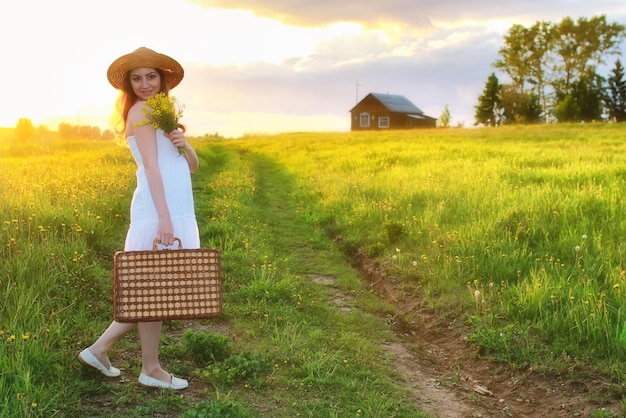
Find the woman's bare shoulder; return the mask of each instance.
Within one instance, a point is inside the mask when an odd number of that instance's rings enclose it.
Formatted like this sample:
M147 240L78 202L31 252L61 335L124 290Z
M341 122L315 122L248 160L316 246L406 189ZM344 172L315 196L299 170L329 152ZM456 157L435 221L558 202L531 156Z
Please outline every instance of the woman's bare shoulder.
M127 118L127 136L132 136L134 132L134 128L143 125L147 119L145 115L142 110L144 102L142 101L138 101L132 105L129 111Z
M129 110L128 117L129 118L134 117L140 120L145 119L145 115L144 115L142 110L144 103L143 101L138 101L133 104Z

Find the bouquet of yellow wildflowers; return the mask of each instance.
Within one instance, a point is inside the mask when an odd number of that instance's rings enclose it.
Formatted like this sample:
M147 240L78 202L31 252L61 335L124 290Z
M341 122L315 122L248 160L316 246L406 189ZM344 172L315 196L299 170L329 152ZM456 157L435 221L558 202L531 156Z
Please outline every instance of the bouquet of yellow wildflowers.
M146 100L142 108L142 111L147 118L146 124L150 124L156 129L161 129L166 133L173 131L179 127L179 120L183 112L184 106L179 104L175 97L170 97L163 93L159 93ZM183 150L179 148L179 153L184 154Z

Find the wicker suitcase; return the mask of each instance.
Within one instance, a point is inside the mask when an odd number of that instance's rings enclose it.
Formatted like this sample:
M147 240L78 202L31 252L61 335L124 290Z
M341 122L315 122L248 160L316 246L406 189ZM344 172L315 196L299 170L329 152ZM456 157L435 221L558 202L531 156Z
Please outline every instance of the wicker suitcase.
M175 238L178 243L178 249L171 249L158 250L156 238L153 244L153 250L137 251L120 251L115 253L113 271L113 314L115 320L121 322L145 322L178 319L201 319L219 316L222 311L222 288L219 249L183 249L181 239Z

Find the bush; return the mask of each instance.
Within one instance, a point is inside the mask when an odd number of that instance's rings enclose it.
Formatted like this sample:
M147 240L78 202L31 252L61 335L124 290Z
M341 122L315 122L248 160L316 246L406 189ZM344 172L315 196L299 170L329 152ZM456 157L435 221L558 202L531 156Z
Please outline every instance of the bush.
M368 256L371 258L375 258L379 257L383 255L386 248L386 245L381 242L376 242L376 243L369 246L367 252Z
M405 233L403 224L398 222L392 221L387 221L383 226L389 242L390 244L394 244L398 242L402 237Z
M200 374L209 381L219 381L220 383L229 385L234 383L237 380L256 377L270 370L270 363L260 355L256 353L244 352L244 353L231 356L222 363L217 363L209 366Z
M227 337L212 333L208 333L203 331L194 331L191 329L187 329L183 336L183 342L187 351L195 362L200 363L204 363L219 362L224 360L229 357L231 353L231 349L229 341Z

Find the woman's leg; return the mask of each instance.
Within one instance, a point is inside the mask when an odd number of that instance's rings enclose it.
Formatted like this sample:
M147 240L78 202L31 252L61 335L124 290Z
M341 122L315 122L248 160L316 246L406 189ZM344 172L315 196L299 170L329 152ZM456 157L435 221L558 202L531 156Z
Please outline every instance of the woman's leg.
M138 325L141 343L142 361L142 373L146 375L165 382L169 382L171 378L170 374L163 370L160 365L158 356L161 330L162 326L162 322L140 322Z
M108 352L113 345L113 344L130 331L138 324L134 323L123 323L114 321L107 329L88 349L107 369L111 364L108 358Z

